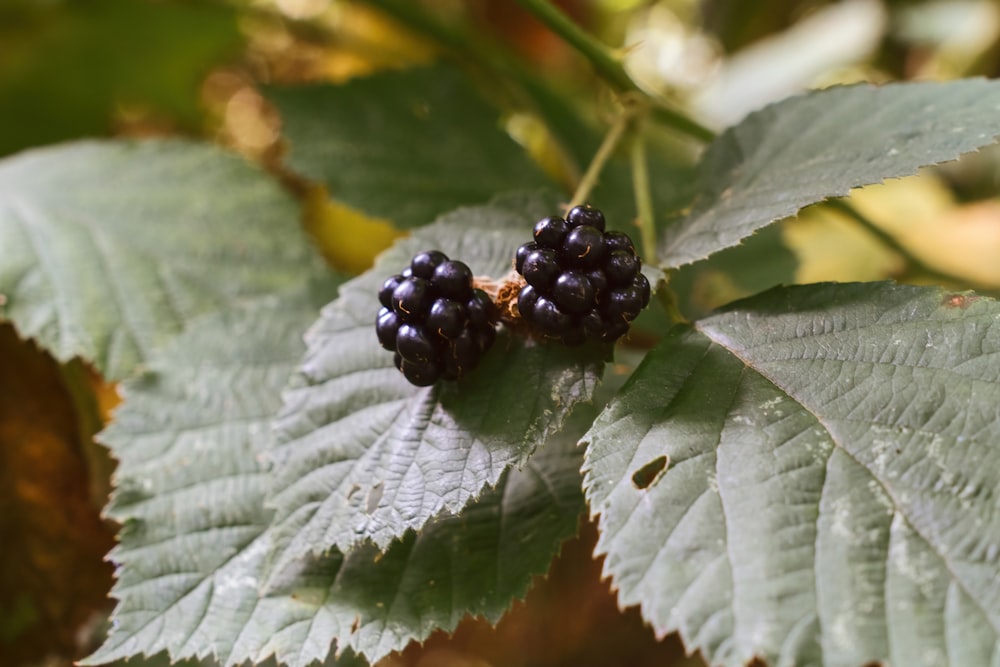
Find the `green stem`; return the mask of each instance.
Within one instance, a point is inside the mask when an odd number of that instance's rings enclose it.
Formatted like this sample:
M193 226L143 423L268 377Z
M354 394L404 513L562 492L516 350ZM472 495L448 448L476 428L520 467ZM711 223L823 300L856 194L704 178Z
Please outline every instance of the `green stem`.
M880 242L901 256L906 263L913 269L933 279L937 282L949 283L968 284L969 280L942 272L930 267L914 255L894 237L879 227L848 202L842 199L827 200L824 204L832 209L845 214L857 223Z
M703 143L709 143L715 139L715 133L707 127L701 125L692 119L662 102L653 99L652 115L655 120Z
M640 132L635 132L630 151L634 192L637 215L636 223L639 229L643 261L650 265L657 265L656 246L655 215L651 192L645 147L645 140Z
M516 0L521 6L587 59L601 77L621 93L639 92L648 97L633 81L618 58L614 56L609 48L581 28L559 9L546 0ZM653 100L654 116L659 122L702 142L710 142L715 136L712 131L659 100Z
M582 55L589 61L601 77L621 92L627 92L635 89L635 85L617 58L613 56L606 46L581 28L559 9L546 0L516 0L520 5Z
M575 206L585 203L593 189L598 183L603 168L619 145L634 116L634 110L625 108L616 118L590 163L579 183L569 203L566 207L567 212Z

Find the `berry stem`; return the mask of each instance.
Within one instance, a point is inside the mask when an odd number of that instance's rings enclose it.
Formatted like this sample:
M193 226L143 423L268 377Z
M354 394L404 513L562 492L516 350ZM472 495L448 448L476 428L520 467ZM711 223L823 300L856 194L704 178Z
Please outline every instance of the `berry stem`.
M619 145L633 119L637 109L636 105L627 103L618 115L608 131L580 181L570 201L565 208L567 212L574 207L585 203L598 183L603 168Z
M525 9L589 61L599 75L620 93L641 93L644 97L648 97L631 78L620 61L609 48L577 25L562 11L547 0L515 0ZM714 138L714 132L661 101L650 99L654 118L666 125L701 142L711 142Z
M639 229L642 248L642 260L649 265L658 265L656 246L655 214L652 198L647 164L644 138L641 132L635 132L632 138L630 154L633 180L633 185L637 214L636 222Z

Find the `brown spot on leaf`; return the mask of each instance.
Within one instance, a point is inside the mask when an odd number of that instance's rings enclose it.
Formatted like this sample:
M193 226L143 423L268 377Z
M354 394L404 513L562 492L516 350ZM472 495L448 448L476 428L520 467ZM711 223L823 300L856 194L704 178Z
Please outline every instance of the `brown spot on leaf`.
M942 300L942 305L948 308L958 308L962 309L966 308L974 302L979 300L979 296L971 294L947 294Z

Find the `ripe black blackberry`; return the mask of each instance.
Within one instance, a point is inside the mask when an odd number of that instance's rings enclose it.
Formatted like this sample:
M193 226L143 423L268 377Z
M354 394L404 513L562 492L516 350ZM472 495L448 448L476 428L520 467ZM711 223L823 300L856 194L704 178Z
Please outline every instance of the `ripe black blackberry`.
M498 315L496 307L484 291L473 287L472 271L463 262L451 260L441 251L433 250L418 253L401 273L386 279L378 293L381 308L376 318L376 334L382 347L394 353L394 364L413 385L428 386L440 379L457 380L476 366L482 356L495 340Z
M520 316L546 336L570 345L582 344L586 339L614 342L628 331L630 324L649 303L651 286L641 272L641 261L630 238L621 231L605 231L605 218L600 210L584 205L572 208L564 219L552 216L540 220L534 227L534 240L519 247L515 256L515 269L528 282L518 293L517 306Z

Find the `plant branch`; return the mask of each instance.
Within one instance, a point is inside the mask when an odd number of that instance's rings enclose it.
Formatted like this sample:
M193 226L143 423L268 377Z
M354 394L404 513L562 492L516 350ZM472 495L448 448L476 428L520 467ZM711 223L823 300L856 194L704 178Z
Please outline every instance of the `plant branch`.
M581 28L559 9L546 0L516 0L521 6L587 59L599 74L603 78L620 92L627 92L635 89L635 85L621 64L602 43Z
M824 204L832 209L845 214L857 223L880 242L901 256L910 267L932 278L937 282L948 283L969 284L970 280L945 273L931 267L915 256L893 236L879 227L847 201L840 199L831 199Z
M587 59L601 77L621 93L640 93L645 97L649 97L636 84L629 75L620 61L605 45L581 28L559 9L546 0L516 0L521 6ZM660 122L699 141L708 142L714 138L714 132L660 101L650 98L654 110L652 115Z
M591 192L598 183L603 168L619 145L634 117L635 112L634 108L625 107L618 115L603 140L580 181L569 203L566 207L567 212L575 206L585 203Z
M639 229L643 261L650 265L657 265L656 246L655 216L650 185L644 138L640 132L636 132L633 137L630 154L631 160L633 186L637 215L636 223Z

